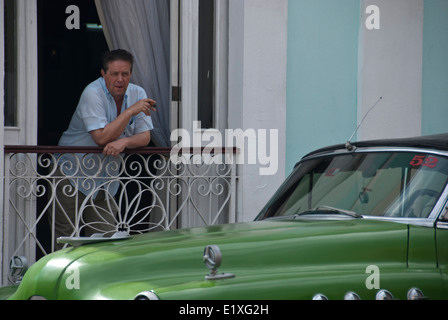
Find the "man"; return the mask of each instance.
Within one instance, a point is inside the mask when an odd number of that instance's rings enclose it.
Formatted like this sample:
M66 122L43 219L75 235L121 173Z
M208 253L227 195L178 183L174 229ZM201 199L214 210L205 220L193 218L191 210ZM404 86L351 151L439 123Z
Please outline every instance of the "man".
M143 88L130 83L133 68L134 58L129 52L120 49L106 53L103 57L101 77L87 86L82 94L78 105L68 128L63 134L59 142L59 146L99 146L103 147L102 155L94 154L64 154L58 159L59 173L64 178L57 182L57 200L54 223L56 237L72 235L76 225L81 222L85 228L85 235L89 236L95 233L104 233L115 230L115 219L114 215L118 208L111 206L111 200L117 191L118 187L118 180L110 178L117 177L122 160L119 156L123 150L147 146L151 138L150 132L153 128L150 112L155 110L155 101L148 98ZM90 199L94 200L94 204L89 203ZM72 190L82 191L77 193ZM80 208L84 201L84 207Z

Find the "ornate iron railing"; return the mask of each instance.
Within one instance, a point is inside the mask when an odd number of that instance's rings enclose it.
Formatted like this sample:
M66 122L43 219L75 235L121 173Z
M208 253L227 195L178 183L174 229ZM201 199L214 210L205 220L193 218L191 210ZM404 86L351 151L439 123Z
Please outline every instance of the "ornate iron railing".
M6 285L11 282L8 273L10 258L18 255L25 256L30 263L43 256L58 249L55 232L55 222L56 214L69 217L61 198L71 199L77 203L73 219L65 219L71 227L71 233L63 236L72 237L86 236L87 227L95 232L102 232L106 224L109 231L125 231L131 234L190 227L236 222L236 185L237 175L235 162L227 160L237 151L233 148L204 153L202 149L193 149L183 150L181 163L170 161L171 148L143 148L135 150L126 150L123 155L110 163L111 157L103 157L101 148L90 147L4 146L4 165L3 206L1 216L0 240L2 244L2 270L1 285ZM103 192L105 204L99 207L94 200L99 191ZM87 210L92 210L98 214L98 219L92 221L85 218ZM116 193L111 192L111 188L118 188Z

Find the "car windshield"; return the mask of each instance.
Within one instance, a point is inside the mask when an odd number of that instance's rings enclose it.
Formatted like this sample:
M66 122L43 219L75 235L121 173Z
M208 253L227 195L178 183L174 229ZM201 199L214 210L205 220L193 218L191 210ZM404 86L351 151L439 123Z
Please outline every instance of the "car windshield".
M349 215L354 217L373 216L427 218L444 189L448 178L448 161L445 157L428 154L401 152L366 152L319 157L301 162L261 213L257 219L282 216L293 216L317 213L335 213Z

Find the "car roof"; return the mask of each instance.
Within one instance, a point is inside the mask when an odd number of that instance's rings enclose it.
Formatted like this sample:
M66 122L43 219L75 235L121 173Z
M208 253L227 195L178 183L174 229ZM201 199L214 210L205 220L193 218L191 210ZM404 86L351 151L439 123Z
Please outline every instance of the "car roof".
M365 147L408 147L428 149L434 149L439 150L448 151L448 133L439 134L413 137L406 138L390 139L385 139L371 140L356 142L350 142L349 144L354 147L358 148ZM318 149L308 154L303 158L320 153L335 151L335 150L346 149L347 144L339 144L331 146Z

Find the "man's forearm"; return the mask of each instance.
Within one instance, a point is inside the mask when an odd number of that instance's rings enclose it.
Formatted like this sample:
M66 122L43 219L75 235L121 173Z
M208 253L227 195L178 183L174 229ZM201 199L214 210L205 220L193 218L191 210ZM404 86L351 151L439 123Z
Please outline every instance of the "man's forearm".
M126 149L133 149L141 147L145 147L149 144L151 136L150 135L150 131L147 131L142 133L134 135L135 136L127 137L119 140L124 140L126 141L125 146Z
M113 121L105 126L104 128L96 130L90 132L95 143L100 146L104 146L111 142L115 141L122 134L129 122L132 116L132 114L128 109L122 113Z
M156 111L155 107L156 101L146 98L147 99L142 99L137 102L129 108L124 111L113 121L101 129L95 130L90 132L95 143L100 146L104 146L111 142L112 142L119 138L119 137L125 129L133 115L137 115L141 112L148 116L150 116L151 111Z

